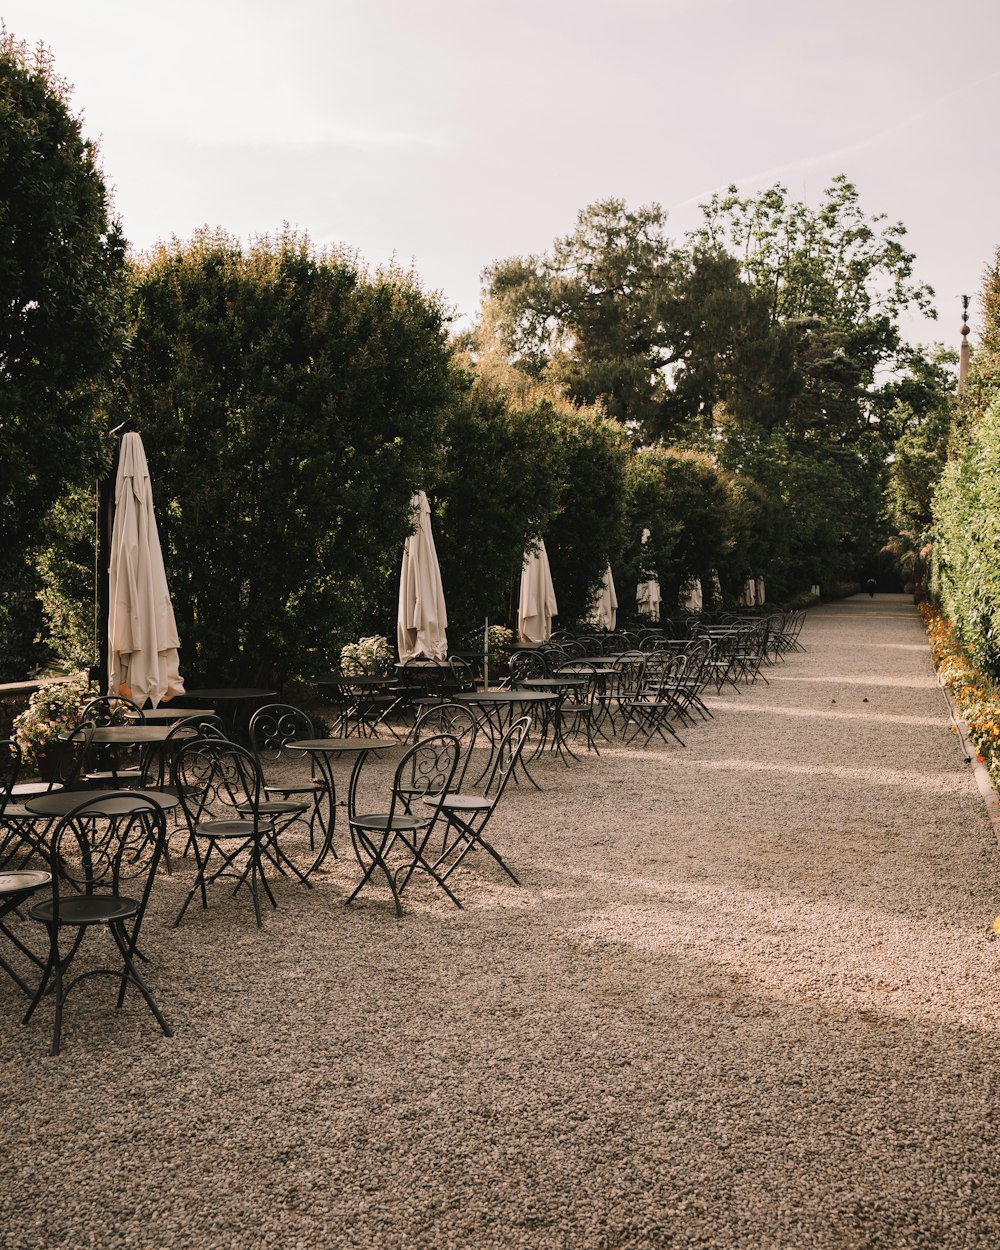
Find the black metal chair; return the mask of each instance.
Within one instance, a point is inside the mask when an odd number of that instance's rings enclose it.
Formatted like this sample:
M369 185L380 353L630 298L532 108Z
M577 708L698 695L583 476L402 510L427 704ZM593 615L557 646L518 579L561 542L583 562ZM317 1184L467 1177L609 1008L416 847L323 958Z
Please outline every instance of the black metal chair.
M295 812L303 810L301 804L267 803L262 796L263 780L255 756L248 750L226 739L202 737L182 744L174 760L172 784L181 802L197 864L195 880L173 924L179 925L192 899L200 893L203 909L208 907L207 887L222 878L235 879L234 894L247 884L251 892L257 926L262 927L261 893L275 909L277 905L264 869L268 862L282 872L287 865L305 883L305 879L281 854L277 834L278 823Z
M32 950L11 927L12 922L5 919L12 913L17 921L24 922L24 917L20 909L38 889L49 883L51 876L50 872L35 870L20 870L11 872L0 872L0 933L20 954L23 959L38 969L45 968L45 959ZM34 996L34 991L15 968L0 954L0 966L29 998Z
M391 891L397 917L402 915L400 895L417 868L427 873L460 908L460 903L426 858L424 852L439 815L437 805L451 786L463 748L455 734L443 733L423 738L408 749L397 765L387 809L373 812L349 812L349 823L355 853L364 873L361 880L346 902L352 903L377 870L385 877ZM417 793L429 799L427 811L411 811Z
M531 727L531 718L526 716L514 721L501 738L483 795L450 791L442 797L425 799L434 806L446 822L445 845L439 857L430 866L430 871L443 884L472 851L480 848L486 851L512 880L520 886L519 879L490 841L485 836L485 831L495 813L525 746Z
M313 723L306 713L292 705L275 703L263 706L254 713L249 723L249 740L264 779L263 795L266 803L292 803L299 809L290 820L278 826L282 857L295 865L302 876L306 876L317 858L317 840L322 841L333 820L328 787L323 780L312 775L309 757L294 749L295 739L309 740L318 737ZM293 776L280 782L268 781L267 770L280 761L286 771L292 770ZM329 853L337 855L331 844Z
M104 746L93 749L93 758L85 760L83 765L90 785L97 787L109 786L116 789L142 784L144 765L142 753L130 748ZM125 696L105 695L89 700L80 715L80 723L90 723L98 727L106 727L145 724L145 717L140 707Z
M57 822L46 840L51 878L50 899L30 905L28 916L47 927L49 950L39 986L23 1018L28 1024L51 982L54 998L52 1054L59 1054L64 1003L73 986L94 976L110 976L118 982L117 1008L122 1007L129 984L137 988L166 1036L173 1034L137 967L139 933L165 843L164 811L152 797L126 791L81 792L81 802ZM120 967L91 967L67 979L88 933L100 925L109 930L121 959ZM67 948L62 939L66 930L74 933Z

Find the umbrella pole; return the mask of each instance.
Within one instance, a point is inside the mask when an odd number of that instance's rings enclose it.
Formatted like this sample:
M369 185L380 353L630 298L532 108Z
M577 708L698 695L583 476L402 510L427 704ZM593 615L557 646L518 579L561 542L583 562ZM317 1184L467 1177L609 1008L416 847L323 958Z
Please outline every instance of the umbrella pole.
M484 691L489 690L489 666L488 662L489 652L489 620L487 616L485 619L484 634L483 673Z
M98 482L97 499L96 569L96 662L90 673L90 678L97 681L101 695L109 694L109 650L110 582L109 574L114 507L115 485L121 448L122 434L133 430L132 422L127 420L110 432L115 438L115 447L108 473Z

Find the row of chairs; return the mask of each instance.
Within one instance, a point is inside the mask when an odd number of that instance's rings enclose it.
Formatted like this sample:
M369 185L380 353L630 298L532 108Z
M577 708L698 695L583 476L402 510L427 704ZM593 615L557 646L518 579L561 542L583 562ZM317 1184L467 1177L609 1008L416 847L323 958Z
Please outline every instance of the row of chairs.
M234 881L234 893L249 888L259 926L263 898L277 906L268 878L275 874L291 876L308 888L309 867L298 867L288 845L288 831L298 824L315 850L317 804L337 802L314 777L264 779L263 763L296 754L294 742L314 735L307 715L289 705L270 705L255 716L252 751L227 739L220 726L203 719L176 737L166 785L148 789L149 776L139 776L140 789L123 788L118 770L110 788L69 790L65 813L28 837L25 829L34 818L14 800L18 785L16 767L6 769L0 816L5 834L18 837L25 864L0 876L0 935L9 941L8 954L41 972L36 990L2 955L0 964L31 999L23 1020L27 1023L50 988L55 1000L52 1053L59 1053L63 1006L71 989L82 979L102 975L117 979L119 1008L130 985L139 991L165 1035L171 1032L141 973L140 929L158 868L171 868L167 812L176 804L183 812L184 853L194 853L195 879L173 924L178 925L195 896L207 907L209 886L226 877ZM402 894L418 871L432 881L460 908L450 877L473 850L485 850L516 883L517 877L484 833L522 752L530 726L526 718L513 724L494 754L483 791L464 789L477 731L464 706L429 708L414 742L399 761L385 808L348 812L350 833L363 874L348 903L373 879L385 878L399 916ZM120 966L89 968L73 978L69 972L86 935L99 925L109 929L120 958ZM41 923L49 935L48 953L40 956L14 929L14 919ZM28 866L34 856L44 856L45 872ZM47 898L35 900L45 886Z

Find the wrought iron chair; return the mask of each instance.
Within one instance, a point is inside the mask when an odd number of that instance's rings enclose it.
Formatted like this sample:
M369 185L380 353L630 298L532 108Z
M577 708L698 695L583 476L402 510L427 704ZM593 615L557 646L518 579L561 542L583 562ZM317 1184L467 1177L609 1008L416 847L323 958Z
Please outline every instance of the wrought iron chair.
M443 733L421 739L408 749L397 765L387 809L373 812L349 812L349 824L355 852L363 871L362 879L346 901L352 903L377 870L385 877L391 891L397 917L402 915L400 895L416 869L420 869L432 878L460 908L460 903L426 858L424 852L439 815L438 804L451 786L463 748L455 734ZM430 799L427 811L410 811L418 792Z
M249 725L249 740L264 779L265 811L280 817L282 813L271 806L276 803L291 804L297 809L284 824L278 821L282 859L294 863L300 876L306 876L317 857L317 838L322 841L333 820L329 789L323 780L312 775L308 757L293 748L296 739L309 740L318 736L312 721L305 712L291 705L276 703L263 706L254 713ZM267 780L267 768L280 762L295 775L281 782ZM331 844L329 853L337 855Z
M266 862L281 870L287 865L304 882L304 878L280 852L275 823L302 805L266 803L262 798L263 780L253 753L225 739L203 737L182 744L174 760L172 783L181 802L197 864L196 878L173 924L179 925L192 899L200 893L203 909L208 907L207 886L223 878L235 879L234 894L247 884L251 892L257 926L262 927L261 893L275 909L277 905L265 874Z
M46 840L51 878L50 899L30 905L28 916L47 927L49 950L38 988L23 1018L28 1024L51 982L54 994L54 1017L51 1054L59 1054L64 1004L74 986L94 976L110 976L118 982L117 1007L122 1007L129 984L137 988L166 1036L173 1034L137 967L139 933L165 842L164 810L150 797L131 791L81 792L81 803L59 820ZM120 967L89 967L68 980L68 975L90 930L103 925L111 934L121 960ZM74 933L67 946L62 939L66 930Z
M0 935L19 951L22 957L39 969L45 968L45 960L32 950L10 926L12 922L6 919L12 912L16 920L23 922L25 918L20 909L35 892L50 881L50 872L35 870L18 870L11 872L0 872ZM33 997L34 991L15 968L0 954L0 966L29 998Z
M450 791L442 797L429 797L423 801L434 806L446 822L445 843L441 854L429 867L429 871L443 884L459 866L470 852L477 849L485 850L515 883L520 885L519 879L484 834L499 804L525 746L531 727L531 718L526 716L514 721L501 738L483 795Z
M103 746L94 749L93 758L83 761L89 785L97 787L109 786L116 789L142 784L145 762L140 751L138 760L133 749ZM145 717L140 707L125 696L105 695L89 700L80 715L81 723L90 723L98 727L145 723ZM123 757L131 762L120 763Z

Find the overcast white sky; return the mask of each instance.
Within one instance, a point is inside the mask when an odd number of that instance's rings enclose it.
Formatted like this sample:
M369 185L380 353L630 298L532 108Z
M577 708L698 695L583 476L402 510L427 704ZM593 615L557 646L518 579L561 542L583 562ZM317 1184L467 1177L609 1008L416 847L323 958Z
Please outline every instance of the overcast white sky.
M936 289L939 323L907 322L910 338L957 345L961 294L978 295L984 268L1000 243L1000 146L997 142L999 0L353 0L173 0L170 7L123 0L0 0L0 14L17 37L49 44L90 137L97 138L127 236L137 249L209 223L245 238L290 224L305 229L317 244L344 243L374 265L395 257L465 318L479 307L481 269L495 259L543 250L572 228L579 209L602 197L664 205L675 238L699 223L698 202L733 181L750 193L779 180L814 206L834 174L844 171L858 186L864 211L904 222L920 276Z

